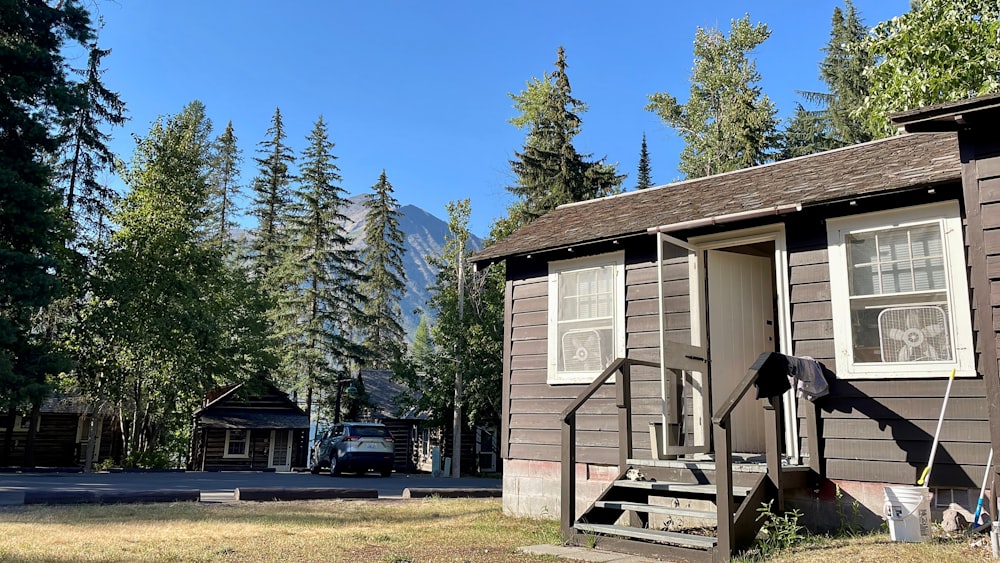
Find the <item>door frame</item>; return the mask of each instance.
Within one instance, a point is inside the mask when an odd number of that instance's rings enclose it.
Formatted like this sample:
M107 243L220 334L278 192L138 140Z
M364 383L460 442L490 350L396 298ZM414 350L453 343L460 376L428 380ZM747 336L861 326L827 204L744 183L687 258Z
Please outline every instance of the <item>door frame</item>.
M271 432L269 442L267 464L268 467L283 471L289 471L291 467L292 450L294 443L294 429L273 429ZM279 465L274 464L274 458L275 438L278 432L285 432L288 438L287 442L285 459L283 464Z
M708 342L707 326L704 321L707 310L707 284L705 264L705 250L722 250L733 247L764 242L774 242L774 281L777 306L776 331L778 339L777 352L789 355L793 353L791 334L791 313L788 271L788 256L784 224L780 223L689 238L687 242L696 249L691 282L691 331L692 345L701 346ZM795 389L787 391L782 402L785 433L785 450L795 465L800 461L799 441L797 419L797 406L794 397Z

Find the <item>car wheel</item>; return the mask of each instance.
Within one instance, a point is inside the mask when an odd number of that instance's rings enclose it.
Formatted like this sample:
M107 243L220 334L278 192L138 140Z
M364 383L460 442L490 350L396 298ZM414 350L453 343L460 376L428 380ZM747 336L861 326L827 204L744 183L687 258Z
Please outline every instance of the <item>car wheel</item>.
M391 467L387 467L380 470L380 473L382 477L388 477L390 476L392 472L392 468Z
M340 476L342 472L342 468L341 468L337 458L336 453L330 457L330 474L333 476Z

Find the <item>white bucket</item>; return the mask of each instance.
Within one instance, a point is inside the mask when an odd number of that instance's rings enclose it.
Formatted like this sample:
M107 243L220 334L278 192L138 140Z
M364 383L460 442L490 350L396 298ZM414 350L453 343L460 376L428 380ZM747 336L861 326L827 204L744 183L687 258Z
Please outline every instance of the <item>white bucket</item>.
M889 526L891 540L897 542L917 542L928 541L931 537L930 520L930 501L932 496L927 487L920 487L900 485L884 487L885 501L884 514Z

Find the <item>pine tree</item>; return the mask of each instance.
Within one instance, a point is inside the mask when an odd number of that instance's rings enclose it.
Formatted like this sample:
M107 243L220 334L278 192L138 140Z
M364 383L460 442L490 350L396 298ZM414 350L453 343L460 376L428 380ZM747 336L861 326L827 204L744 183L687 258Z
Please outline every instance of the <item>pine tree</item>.
M290 197L290 185L293 177L290 168L296 160L291 148L285 144L286 135L281 115L280 108L276 108L271 125L267 131L268 138L259 143L258 153L262 155L254 159L259 168L258 176L253 180L252 189L254 194L252 214L258 219L258 225L255 231L252 246L254 269L259 279L268 280L280 262L282 253L283 228L281 221Z
M70 217L77 223L78 233L90 228L92 237L101 237L100 229L106 228L105 220L117 199L117 194L112 188L99 182L98 175L102 171L114 169L116 157L108 145L111 139L109 134L102 130L102 125L121 126L126 122L125 105L118 93L109 90L102 82L101 60L112 52L98 48L96 44L91 44L89 51L87 69L75 71L84 78L75 87L77 95L83 102L71 120L64 123L62 135L67 141L59 169L65 183L65 204Z
M530 127L523 149L510 164L516 176L516 184L507 189L518 198L516 207L523 216L521 220L528 222L565 203L577 202L619 192L624 176L617 174L616 166L605 163L603 159L595 161L588 160L593 156L579 154L572 144L574 138L580 131L582 122L579 114L586 111L586 105L572 96L564 49L560 46L554 72L528 83L526 90L511 96L521 114L510 121L517 127Z
M754 61L748 55L771 35L769 28L764 23L752 24L747 15L738 20L732 20L729 37L718 30L698 28L695 35L694 65L688 102L680 105L675 97L665 92L650 95L646 109L655 113L669 126L675 129L686 143L680 158L679 170L690 179L755 166L770 160L778 139L776 113L774 105L758 84L761 78Z
M72 0L52 6L40 1L14 0L0 4L0 133L0 411L9 415L0 456L0 464L6 464L12 441L14 410L30 404L36 410L47 392L46 374L57 372L58 357L48 336L33 329L32 316L59 294L57 274L61 266L57 254L66 239L60 193L53 186L53 171L49 165L61 147L63 139L57 132L59 127L74 116L84 103L69 80L62 50L68 44L86 45L93 37L88 12ZM29 443L35 438L33 427L29 432Z
M869 92L869 83L864 73L874 65L874 58L865 50L864 41L867 35L867 30L851 0L845 0L845 11L835 8L832 18L830 39L824 50L826 54L820 65L820 76L829 87L829 97L825 107L832 130L832 135L839 147L868 141L873 138L857 114Z
M795 113L789 121L782 134L781 148L777 156L777 160L782 160L802 156L836 148L842 145L835 138L832 130L832 126L826 112L817 110L807 110L801 104L797 104Z
M643 133L639 160L637 170L637 179L636 190L645 189L653 186L651 175L651 169L645 132Z
M361 349L352 340L354 323L361 315L364 299L358 290L362 279L357 272L360 266L356 251L349 248L351 241L344 227L346 216L342 213L346 203L339 173L325 122L320 116L308 138L308 145L304 152L300 178L284 221L287 227L285 235L289 241L280 270L281 284L276 320L284 350L284 371L295 387L305 392L307 412L311 413L315 390L335 387L338 380L350 377L350 367L361 359Z
M212 187L212 220L214 224L213 235L218 244L228 247L232 241L231 231L236 225L235 219L238 209L236 201L241 192L239 181L240 173L239 169L242 158L234 131L232 121L229 121L225 130L215 141L211 176L210 180Z
M405 332L401 324L401 303L406 285L405 268L403 264L404 249L404 233L400 230L398 204L393 195L393 189L383 170L371 193L366 195L363 202L366 213L362 258L366 280L362 287L362 293L366 294L365 321L362 330L371 368L386 369L402 351L405 343Z

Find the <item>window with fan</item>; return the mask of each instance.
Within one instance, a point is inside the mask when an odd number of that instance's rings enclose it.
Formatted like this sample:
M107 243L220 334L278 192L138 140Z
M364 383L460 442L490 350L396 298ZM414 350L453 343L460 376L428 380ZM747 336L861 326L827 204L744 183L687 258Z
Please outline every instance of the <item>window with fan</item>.
M957 202L935 204L828 221L829 249L834 330L838 376L856 378L947 376L953 367L963 375L975 375L961 220Z
M624 355L624 257L621 252L590 257L549 263L548 383L589 383L615 359Z

